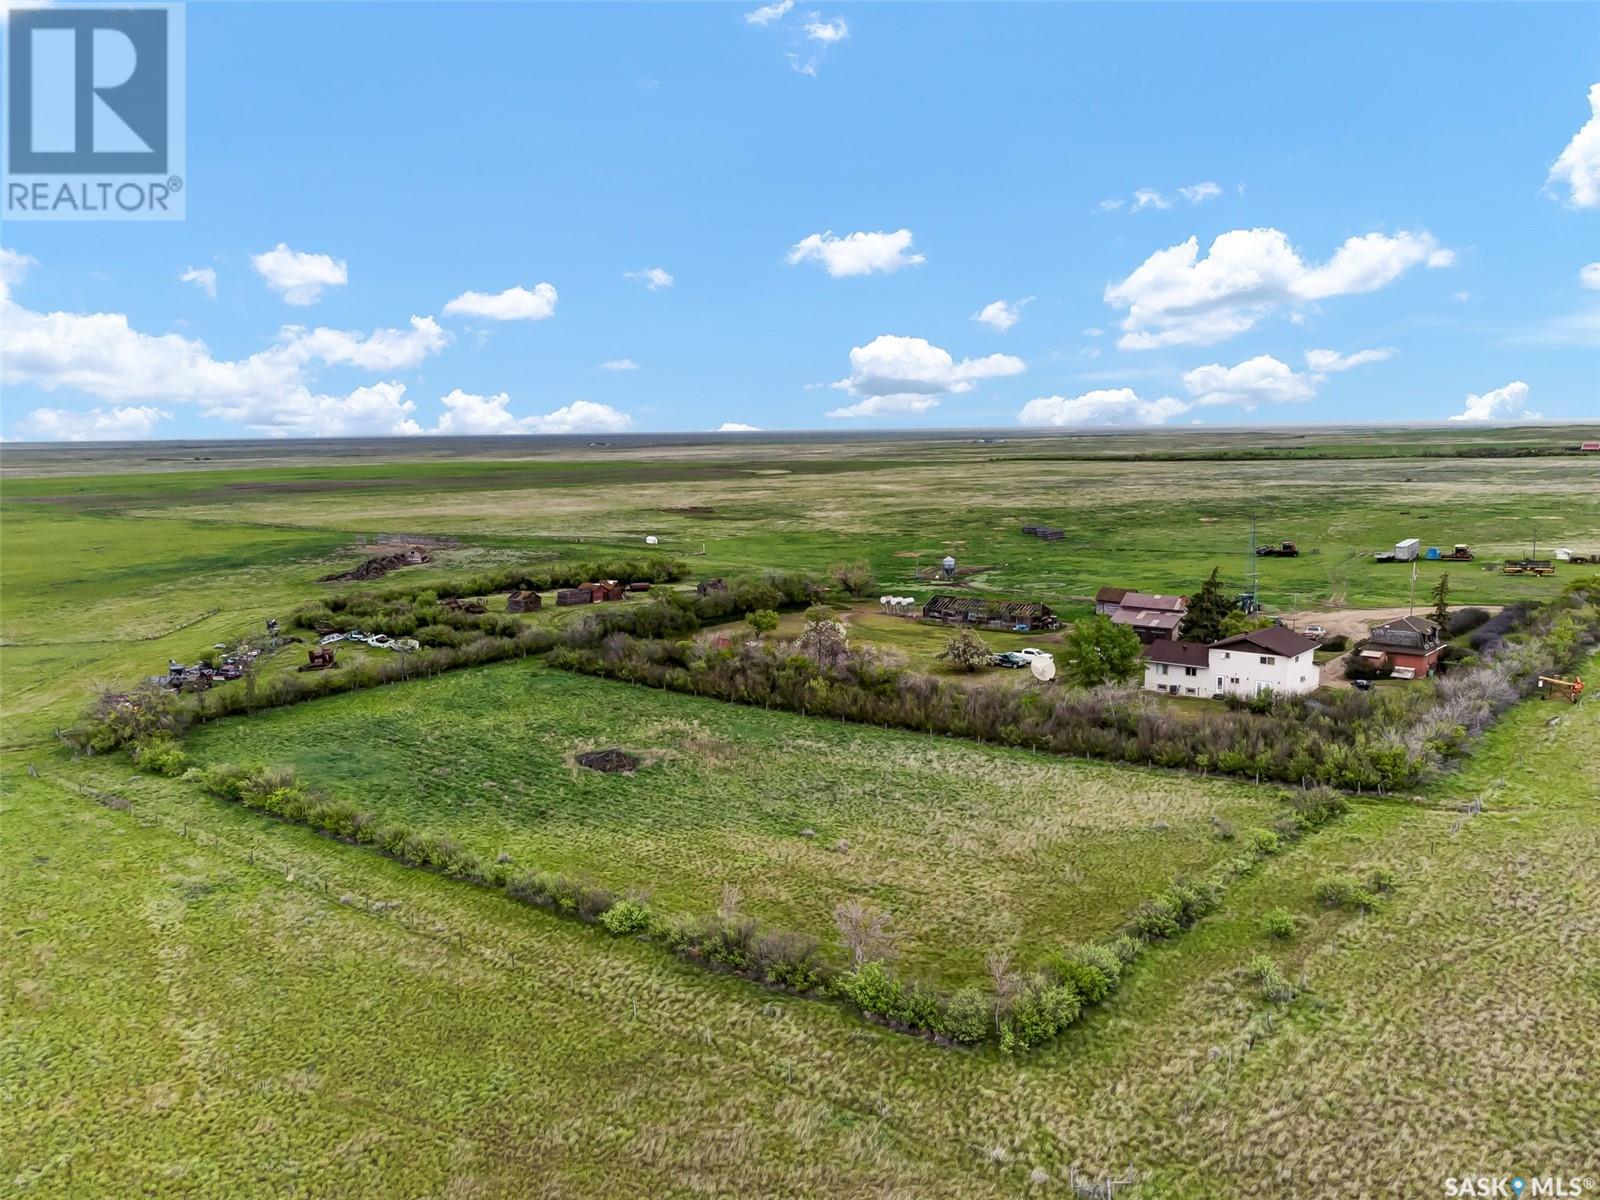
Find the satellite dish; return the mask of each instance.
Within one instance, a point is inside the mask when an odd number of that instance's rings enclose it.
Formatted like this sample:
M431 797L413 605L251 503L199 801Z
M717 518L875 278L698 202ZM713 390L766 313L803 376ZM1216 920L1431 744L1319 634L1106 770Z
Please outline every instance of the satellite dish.
M1030 670L1034 677L1042 682L1047 682L1053 679L1056 673L1056 666L1053 657L1038 657L1033 660L1030 666Z
M645 543L648 545L655 545L659 544L659 540L657 536L653 535L650 535L645 537Z

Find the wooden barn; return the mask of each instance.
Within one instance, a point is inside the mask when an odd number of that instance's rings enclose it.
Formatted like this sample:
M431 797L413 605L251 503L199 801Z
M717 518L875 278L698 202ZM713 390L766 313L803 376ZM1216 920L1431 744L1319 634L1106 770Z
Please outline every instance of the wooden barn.
M994 629L1055 630L1061 623L1049 608L1040 602L1008 601L961 595L936 594L923 607L923 617L948 623L971 625Z
M542 599L538 592L530 590L515 590L508 595L506 612L514 614L518 614L539 611L542 607Z
M587 586L557 590L556 601L558 606L586 605L593 603L595 599L592 590Z
M622 583L614 579L593 582L583 585L592 592L592 599L595 603L621 600L625 597L626 589Z

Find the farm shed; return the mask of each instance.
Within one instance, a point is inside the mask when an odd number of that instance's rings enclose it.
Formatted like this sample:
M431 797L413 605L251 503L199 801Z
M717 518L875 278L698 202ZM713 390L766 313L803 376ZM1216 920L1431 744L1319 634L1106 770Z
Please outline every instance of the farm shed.
M625 595L624 585L615 579L610 579L588 583L584 586L591 591L593 602L600 602L615 601L623 599Z
M1112 615L1120 606L1125 596L1129 594L1132 589L1110 586L1100 587L1095 595L1095 612L1100 615Z
M512 614L539 611L542 607L542 600L538 592L529 590L518 590L510 593L508 597L506 611Z
M1390 621L1373 628L1362 646L1363 653L1374 651L1382 653L1398 672L1409 669L1413 678L1425 677L1436 665L1444 650L1444 644L1434 623L1421 617L1411 616Z
M923 607L923 617L949 623L978 625L998 629L1010 629L1021 626L1029 630L1052 630L1059 627L1060 622L1048 607L1038 602L1006 601L955 595L935 595Z
M1138 591L1127 591L1122 598L1118 607L1123 610L1135 610L1182 614L1186 611L1187 605L1186 597L1145 593Z
M1183 612L1131 608L1124 606L1111 613L1112 624L1130 627L1144 644L1149 645L1155 642L1176 640L1183 617Z
M594 595L588 586L557 590L556 600L557 606L569 606L590 604L594 602Z

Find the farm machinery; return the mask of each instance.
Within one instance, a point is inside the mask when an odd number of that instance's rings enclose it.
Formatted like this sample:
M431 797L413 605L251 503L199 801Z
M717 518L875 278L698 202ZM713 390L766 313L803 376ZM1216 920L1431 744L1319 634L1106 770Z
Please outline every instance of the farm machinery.
M1537 682L1541 698L1562 700L1575 705L1585 690L1585 685L1580 676L1570 680L1556 677L1541 676Z
M1255 548L1255 554L1259 557L1298 557L1300 552L1296 544L1292 541L1284 541L1276 545L1270 544L1260 545Z
M1550 576L1555 574L1555 566L1551 560L1542 560L1530 558L1523 559L1507 559L1503 561L1502 573L1506 575L1521 575Z
M336 662L335 649L331 646L319 646L311 648L308 652L308 662L297 668L299 672L318 671L337 668L339 664Z
M1438 553L1437 555L1430 554L1428 558L1436 558L1440 561L1472 561L1474 556L1467 544L1456 544L1451 551Z

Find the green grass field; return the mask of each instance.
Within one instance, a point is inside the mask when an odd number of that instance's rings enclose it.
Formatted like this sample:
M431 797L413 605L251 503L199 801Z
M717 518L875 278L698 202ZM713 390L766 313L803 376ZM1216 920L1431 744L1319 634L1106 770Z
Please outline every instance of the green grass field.
M1292 538L1314 553L1260 565L1271 607L1404 605L1410 573L1362 557L1408 534L1439 545L1465 540L1491 560L1529 545L1600 549L1600 466L1574 457L1440 458L1461 449L1551 450L1594 431L1540 429L1039 438L534 448L517 441L305 449L265 443L176 449L8 451L0 480L0 1080L0 1190L15 1196L1073 1196L1069 1180L1138 1174L1120 1199L1439 1194L1462 1173L1600 1177L1600 708L1525 702L1482 739L1462 770L1408 796L1369 800L1236 883L1197 928L1139 958L1117 993L1051 1045L1018 1057L937 1046L869 1024L829 1002L788 996L206 797L193 783L137 774L121 755L73 760L55 738L99 685L123 685L246 633L331 588L318 577L361 561L360 537L409 532L459 540L385 582L410 585L499 564L638 549L647 531L706 576L868 557L889 592L944 552L991 568L974 585L1072 610L1102 582L1184 591L1215 562L1237 577L1253 510L1262 540ZM828 936L832 904L854 894L895 910L907 968L939 980L968 980L997 946L1026 958L1057 942L1107 932L1140 896L1223 853L1212 815L1243 829L1272 815L1269 793L1234 783L1071 762L707 702L510 663L219 722L191 736L196 756L296 763L307 782L537 867L577 871L680 912L705 911L731 882L760 917ZM1318 879L1378 865L1396 871L1400 887L1371 916L1324 909L1312 895ZM1453 565L1456 602L1508 603L1562 585ZM854 634L927 665L942 631L862 611ZM637 776L604 778L566 765L573 751L614 743L649 754ZM1299 991L1285 1006L1263 1001L1245 967L1266 952ZM1063 544L1025 539L1014 527L1037 518L1069 530ZM1282 906L1297 922L1287 942L1264 936L1262 916Z
M855 896L895 914L906 968L945 985L976 980L988 951L1010 950L1031 963L1053 947L1114 933L1130 909L1180 874L1198 874L1234 850L1216 836L1216 820L1241 833L1283 812L1270 791L1172 774L1057 761L1038 755L818 721L580 677L516 663L214 723L189 739L199 760L293 765L303 780L414 827L448 832L490 861L503 851L519 864L593 878L617 893L644 892L664 911L693 914L715 911L724 885L738 887L750 916L831 940L834 906ZM634 775L608 775L573 766L575 753L614 745L638 753L646 764Z

